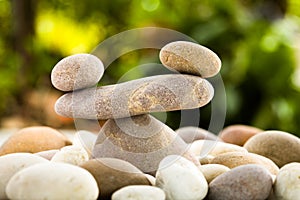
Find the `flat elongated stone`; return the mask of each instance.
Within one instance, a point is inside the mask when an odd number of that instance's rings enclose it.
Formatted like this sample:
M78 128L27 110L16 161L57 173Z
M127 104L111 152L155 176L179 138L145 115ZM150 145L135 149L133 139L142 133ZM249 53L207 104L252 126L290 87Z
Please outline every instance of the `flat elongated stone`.
M161 49L159 57L163 65L172 70L185 73L191 74L198 75L205 78L213 76L217 74L220 70L221 66L221 62L218 56L214 52L207 48L201 45L195 43L184 41L177 41L168 44Z
M196 140L203 140L201 139L209 140L213 140L215 141L220 140L216 135L209 131L201 128L190 126L186 126L188 127L183 127L176 130L175 132L187 143L191 143L195 141Z
M93 119L102 119L121 118L148 113L153 112L157 112L178 110L191 109L201 107L209 103L213 96L213 87L208 81L199 77L188 75L173 74L171 75L159 75L126 82L114 85L99 87L96 89L87 89L76 92L66 94L57 100L55 107L56 112L62 116L78 118Z
M51 73L51 81L54 87L62 91L70 91L83 88L90 87L98 83L104 72L104 67L101 61L97 57L90 54L76 54L67 57L58 62L54 67Z
M112 157L121 159L130 162L144 172L152 173L156 171L159 165L159 163L165 156L173 154L182 155L199 165L199 162L192 155L187 152L187 145L174 131L164 124L150 115L140 115L129 118L115 119L108 120L102 128L99 134L93 150L92 156L96 158L107 157Z

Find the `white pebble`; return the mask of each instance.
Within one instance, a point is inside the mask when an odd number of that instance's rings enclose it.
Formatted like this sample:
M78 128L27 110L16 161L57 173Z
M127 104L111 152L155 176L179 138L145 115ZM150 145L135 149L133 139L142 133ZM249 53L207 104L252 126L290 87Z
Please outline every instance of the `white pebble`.
M68 146L64 147L52 157L51 161L56 162L62 162L71 164L75 165L79 165L89 160L89 156L87 152L82 147L73 145L72 146Z
M120 189L113 193L112 197L110 198L113 200L165 200L166 195L165 195L164 191L159 188L153 186L139 185L130 185L132 186L127 186Z

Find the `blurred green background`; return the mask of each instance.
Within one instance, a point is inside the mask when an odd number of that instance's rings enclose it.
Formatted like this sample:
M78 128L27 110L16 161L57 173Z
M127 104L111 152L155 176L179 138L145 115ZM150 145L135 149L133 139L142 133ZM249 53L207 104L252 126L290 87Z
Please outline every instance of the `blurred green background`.
M225 126L232 124L246 124L256 126L263 129L280 129L300 136L300 1L296 0L177 0L170 1L164 0L91 0L87 1L65 0L0 0L0 122L2 128L17 127L39 124L52 126L58 128L73 127L73 121L56 115L53 110L54 101L62 94L51 86L50 75L53 66L62 58L75 53L89 53L102 41L109 37L126 30L151 26L169 28L185 34L191 37L201 44L211 49L218 54L222 61L221 75L225 84L226 94L226 117ZM116 83L122 75L135 66L148 62L158 62L158 51L134 51L121 57L113 63L113 70L107 70L101 84L107 84ZM200 127L206 128L210 122L210 105L200 109L201 114ZM178 127L179 112L170 112L166 123L174 129Z

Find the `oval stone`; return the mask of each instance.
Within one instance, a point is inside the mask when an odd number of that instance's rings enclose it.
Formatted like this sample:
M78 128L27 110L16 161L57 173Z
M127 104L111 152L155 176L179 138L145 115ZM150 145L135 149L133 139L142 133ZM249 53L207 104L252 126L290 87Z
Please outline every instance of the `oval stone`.
M89 160L89 156L88 154L83 147L72 145L71 146L67 146L60 149L60 151L55 154L52 158L51 161L54 162L62 162L71 164L75 165L79 165Z
M163 65L169 69L174 70L181 73L185 73L192 74L200 76L204 78L211 77L215 75L220 71L221 65L221 61L217 55L209 49L201 45L195 43L184 41L178 41L167 44L163 47L160 52L159 57Z
M205 164L207 165L202 165L199 167L201 172L202 172L206 179L208 183L209 183L218 176L230 170L231 169L223 165L219 164Z
M116 191L123 187L131 185L151 185L146 176L137 168L131 164L123 160L112 158L99 158L97 159L92 159L82 164L81 167L87 170L94 176L96 180L101 193L99 197L101 199L111 199L111 195Z
M141 115L128 118L110 119L106 122L100 131L94 147L92 156L96 158L107 157L112 157L121 159L129 162L144 172L149 173L155 173L159 165L159 163L165 156L173 154L179 155L183 155L194 162L194 163L199 165L199 161L187 151L188 145L169 127L150 115Z
M276 164L280 167L286 164L293 162L300 162L300 139L293 135L289 133L281 131L271 130L269 131L265 131L258 134L252 137L245 143L244 147L250 152L258 154L268 158L272 160Z
M102 63L96 56L89 54L75 54L64 58L56 64L52 70L51 75L51 79L53 86L62 91L71 91L89 87L96 85L101 78L104 72L104 67Z
M247 165L243 165L235 168L218 176L209 184L209 188L208 199L213 200L254 200L252 199L259 200L265 200L269 195L272 189L272 178L269 172L264 168L258 165L251 164Z
M99 192L96 181L92 175L86 170L77 166L69 164L63 163L59 163L47 162L49 163L36 164L32 166L26 168L16 173L10 180L7 185L6 190L7 196L11 199L45 199L86 200L93 200L97 199Z
M289 163L291 164L284 165L280 170L276 178L274 186L274 193L276 197L276 199L289 200L294 200L299 198L300 194L300 163Z
M164 191L157 187L150 186L134 185L132 186L127 186L120 189L113 193L111 200L128 200L130 199L135 200L165 200L166 195L165 195Z
M207 130L201 128L190 126L186 126L188 127L182 127L176 130L175 132L187 143L191 143L196 140L202 140L200 139L211 140L219 140L219 138L214 134Z
M230 125L223 129L219 134L220 138L225 142L235 144L241 146L243 146L248 139L258 133L262 132L264 131L260 129L252 126L244 125Z
M67 145L70 145L71 143L66 136L65 136L58 131L52 128L44 126L34 126L30 127L24 128L11 135L7 140L0 148L0 155L19 152L24 152L35 153L48 150L59 149Z
M200 170L192 162L188 160L183 157L175 155L171 155L166 157L160 162L158 170L156 174L156 186L164 190L168 199L171 200L194 199L204 199L208 191L208 184L204 176Z
M265 157L255 154L251 153L235 152L230 152L222 154L221 154L215 157L210 163L213 164L219 164L224 165L230 168L234 168L238 166L249 164L256 164L261 166L267 169L271 173L274 175L278 174L279 169L277 165L271 160Z
M0 156L0 199L7 199L5 189L10 178L17 172L25 168L38 163L48 162L48 160L36 155L28 153L11 153L13 154L3 155L5 156Z
M214 90L211 84L206 80L196 76L175 74L160 75L138 79L113 85L99 87L96 89L86 89L71 93L67 93L58 99L55 105L55 111L60 115L67 117L90 119L104 119L121 118L144 114L152 112L159 112L189 109L201 107L210 102L214 94Z

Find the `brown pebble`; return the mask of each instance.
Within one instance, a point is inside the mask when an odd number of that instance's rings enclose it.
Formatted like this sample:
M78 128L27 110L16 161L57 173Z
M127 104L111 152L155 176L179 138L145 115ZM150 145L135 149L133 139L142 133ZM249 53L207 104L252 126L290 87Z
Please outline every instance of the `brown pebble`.
M221 131L219 135L221 139L225 142L235 144L241 146L243 146L246 141L251 137L259 133L264 131L260 129L252 126L244 125L231 125L229 126L228 126Z
M76 54L67 57L63 59L56 64L52 70L51 75L51 81L54 87L62 91L71 91L84 88L90 87L97 84L102 76L104 71L104 67L102 63L96 56L89 54Z
M272 160L279 168L286 164L293 162L300 162L300 139L293 135L289 133L281 131L271 130L269 131L265 131L258 134L252 137L245 143L244 147L250 152L258 154L268 158Z
M121 159L130 162L144 172L155 173L161 160L168 155L173 154L182 155L191 160L196 164L199 165L199 161L192 155L187 152L187 145L174 131L164 124L150 115L141 115L130 118L112 119L108 120L102 128L97 139L94 147L92 156L96 158L103 157L112 157Z
M55 111L62 116L89 119L102 119L121 118L153 112L159 112L168 111L189 109L201 107L209 103L213 96L214 91L212 85L206 80L195 76L174 74L172 75L161 75L143 78L113 85L100 87L96 89L87 89L76 92L65 94L57 100L55 107Z
M58 131L49 127L43 126L36 126L24 128L11 135L4 144L0 147L0 155L8 154L11 153L22 152L35 153L48 150L59 149L63 147L71 144L67 137L62 134Z
M187 143L191 143L196 140L206 139L207 140L219 140L219 138L214 134L207 130L201 128L190 126L186 127L182 127L176 130L175 132Z
M163 65L172 70L179 71L177 72L192 74L200 76L205 78L213 76L217 74L220 70L221 66L221 62L218 56L214 52L207 48L201 45L195 43L184 41L176 41L166 45L161 49L159 57Z
M97 182L100 192L99 199L110 199L112 194L119 189L126 186L133 185L151 185L146 176L137 168L131 164L123 160L112 158L100 158L96 159L91 159L80 166L87 170L93 175Z

